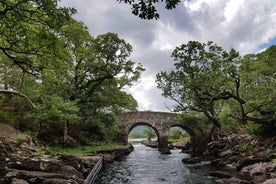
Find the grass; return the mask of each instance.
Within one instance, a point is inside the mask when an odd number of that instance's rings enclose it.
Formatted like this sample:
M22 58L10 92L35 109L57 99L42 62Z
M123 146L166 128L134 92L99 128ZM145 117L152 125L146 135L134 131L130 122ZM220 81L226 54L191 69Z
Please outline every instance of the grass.
M170 138L169 137L168 142L172 143L176 143L181 145L185 145L186 143L190 141L190 137L181 137L178 139L174 139Z
M89 153L95 153L98 151L103 150L107 150L114 149L122 147L122 144L116 143L98 143L88 146L79 146L71 148L59 147L48 147L49 151L53 152L54 153L60 153L72 155L81 155Z

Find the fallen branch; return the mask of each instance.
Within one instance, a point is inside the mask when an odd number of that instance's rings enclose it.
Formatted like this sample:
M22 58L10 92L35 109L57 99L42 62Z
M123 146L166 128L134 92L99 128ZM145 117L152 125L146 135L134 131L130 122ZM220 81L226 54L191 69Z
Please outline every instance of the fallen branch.
M17 91L6 90L4 89L0 89L0 93L11 94L23 97L24 98L30 103L33 108L36 108L35 104L31 101L30 97L27 96Z

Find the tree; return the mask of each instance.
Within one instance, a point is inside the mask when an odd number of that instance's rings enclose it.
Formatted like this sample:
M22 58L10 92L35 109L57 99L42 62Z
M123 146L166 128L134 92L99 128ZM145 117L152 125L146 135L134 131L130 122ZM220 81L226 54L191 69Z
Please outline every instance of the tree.
M55 125L59 128L59 124L63 124L64 142L66 142L68 124L80 124L90 120L96 122L105 121L107 120L97 113L101 113L129 110L135 110L138 104L132 96L123 91L124 87L133 85L140 77L141 73L144 69L141 64L135 62L130 59L130 55L132 51L132 46L121 39L115 33L108 33L95 38L91 36L86 26L82 23L75 20L70 16L76 11L70 8L61 8L57 6L58 0L11 0L13 1L4 0L0 5L0 31L1 35L0 42L0 88L4 88L0 93L5 94L0 97L16 95L22 97L32 103L35 108L31 114L34 119L40 126L38 133L44 125ZM9 100L3 99L3 106ZM80 116L84 118L84 122L79 120ZM113 115L106 115L111 120ZM21 114L28 114L25 111ZM15 101L20 98L14 98Z
M56 51L60 49L58 36L60 27L66 23L75 10L70 8L59 8L57 5L57 0L3 0L0 4L0 32L1 36L0 41L0 53L1 57L4 55L14 64L21 68L25 72L34 75L38 75L41 68L43 68L45 62L59 57Z
M182 130L178 127L172 127L169 131L168 138L171 139L175 140L180 139L180 138L182 134L183 130Z
M111 33L107 33L93 38L89 33L86 26L81 23L72 20L70 25L64 26L62 31L67 40L67 45L69 45L70 49L71 58L73 65L69 73L68 80L67 80L69 92L68 96L72 100L79 99L79 103L87 108L82 108L80 109L90 110L87 114L95 114L98 110L102 110L107 108L115 110L115 109L119 110L121 105L122 108L128 108L132 110L137 106L137 102L131 97L121 90L125 87L133 85L140 77L141 73L144 69L141 64L136 63L129 59L132 49L131 45L127 43L122 39L119 38L117 34Z
M187 44L183 44L175 49L172 54L175 62L175 71L157 73L157 87L163 90L162 95L170 98L177 102L177 106L175 107L175 111L188 111L190 110L199 112L204 114L214 126L211 134L215 128L219 128L220 124L217 118L223 105L223 101L232 98L236 99L237 98L232 92L233 85L235 84L235 77L237 74L237 69L240 59L239 55L236 51L232 49L228 52L221 47L209 41L207 44L191 41Z
M232 117L238 120L246 122L246 121L250 121L254 123L261 124L262 126L272 130L272 127L275 131L276 123L276 77L275 73L276 71L276 67L274 63L276 62L276 46L272 46L264 51L260 53L256 54L249 54L244 56L240 67L239 74L236 78L236 84L235 91L237 98L232 104L233 111Z
M143 19L154 19L152 18L158 19L160 16L156 8L156 3L163 2L164 0L124 0L116 0L120 3L122 3L122 2L130 5L132 10L132 14L138 16ZM165 3L165 8L169 10L174 8L182 1L180 0L166 0Z
M62 126L63 124L63 143L66 143L68 136L68 126L69 124L73 124L77 122L81 119L78 114L79 110L77 106L76 102L62 99L60 96L56 95L45 95L40 99L41 103L36 106L38 107L34 110L36 111L31 112L31 116L34 120L35 121L39 123L39 127L37 131L36 136L39 135L43 127L50 126L54 124L55 124L55 127Z
M28 74L34 75L38 80L43 76L42 71L44 69L55 68L63 64L65 52L64 47L64 43L62 39L60 39L59 32L61 26L65 25L75 11L73 8L59 8L57 5L57 0L3 0L0 4L0 32L1 36L0 41L0 69L1 73L0 78L0 86L5 89L6 94L8 89L12 93L17 92L20 94L28 95L28 87L34 85L36 86L35 78L30 77ZM32 85L24 86L26 83L32 83ZM32 89L30 87L29 93Z

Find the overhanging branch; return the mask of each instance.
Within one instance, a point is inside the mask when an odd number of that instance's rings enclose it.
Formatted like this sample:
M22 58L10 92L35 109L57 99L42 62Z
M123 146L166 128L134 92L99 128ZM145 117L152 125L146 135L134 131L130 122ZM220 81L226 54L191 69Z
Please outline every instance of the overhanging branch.
M33 108L36 108L35 104L31 101L30 97L27 96L17 91L6 90L4 89L0 89L0 93L11 94L16 95L22 97L28 101Z

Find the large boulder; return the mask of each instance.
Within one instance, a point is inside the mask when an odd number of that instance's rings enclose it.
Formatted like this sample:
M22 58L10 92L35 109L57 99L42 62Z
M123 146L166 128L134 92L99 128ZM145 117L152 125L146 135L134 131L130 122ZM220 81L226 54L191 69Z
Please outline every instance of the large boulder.
M244 167L250 165L252 165L256 163L263 162L268 162L272 160L271 158L265 157L260 157L248 156L250 157L245 157L240 159L237 166L237 170L239 171Z
M260 162L258 163L254 163L256 164L246 166L242 168L240 172L242 175L252 179L258 183L260 183L266 180L267 179L272 178L276 178L276 162Z
M69 175L63 174L54 173L50 173L35 171L16 170L14 169L8 169L7 168L8 172L5 177L5 178L9 178L12 180L17 180L15 179L23 180L23 179L29 183L49 183L48 180L56 179L57 180L64 181L65 184L67 180L67 183L83 183L83 180L76 178L76 176Z
M250 175L250 176L266 174L268 172L275 172L276 170L276 162L258 162L260 163L256 163L252 165L246 166L241 169L241 173L245 175Z
M265 180L262 184L275 184L276 182L276 177L274 178Z

